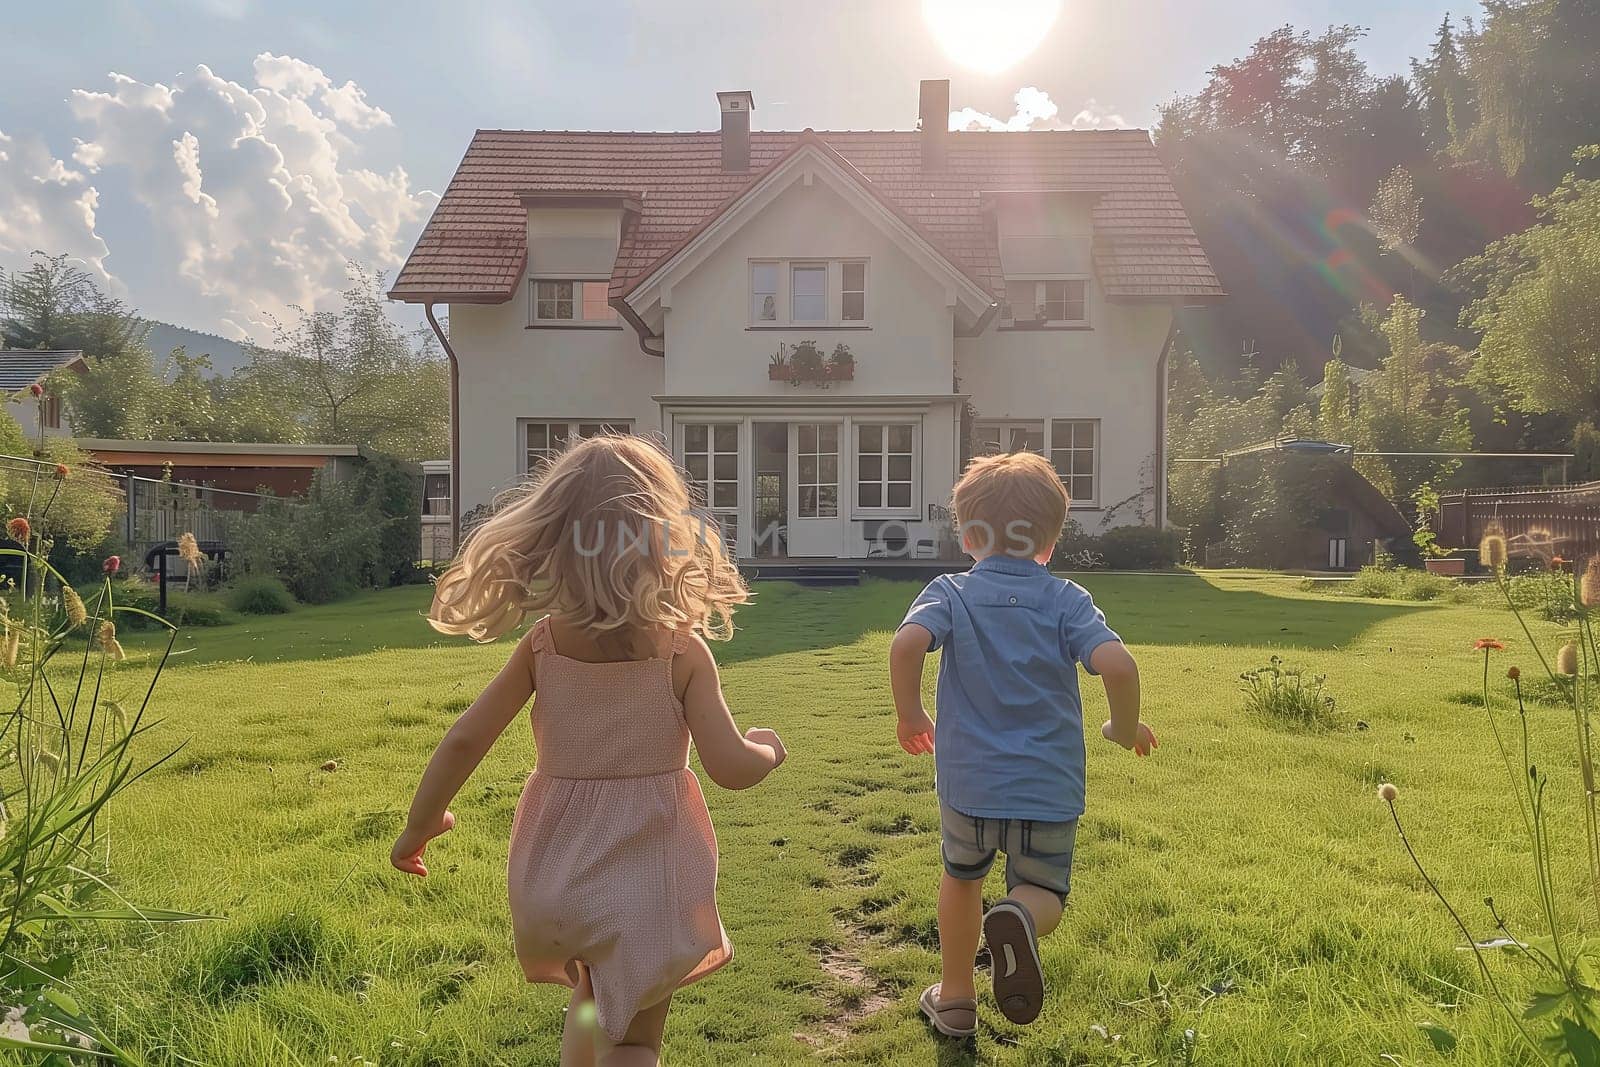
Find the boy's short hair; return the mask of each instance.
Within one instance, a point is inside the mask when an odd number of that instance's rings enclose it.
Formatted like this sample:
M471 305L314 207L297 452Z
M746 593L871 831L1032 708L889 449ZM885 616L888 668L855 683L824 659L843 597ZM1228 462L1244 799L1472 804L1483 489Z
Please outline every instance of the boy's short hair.
M1033 559L1060 540L1071 498L1050 462L1034 452L1022 452L973 458L953 490L953 501L958 533L975 548L1020 558Z

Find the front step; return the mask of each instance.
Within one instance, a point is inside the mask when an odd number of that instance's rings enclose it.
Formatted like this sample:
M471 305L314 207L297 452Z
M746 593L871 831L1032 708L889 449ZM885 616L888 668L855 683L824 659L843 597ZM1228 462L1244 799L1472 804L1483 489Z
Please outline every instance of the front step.
M764 564L746 567L747 577L751 580L781 580L812 587L847 586L859 585L862 577L861 568L840 566Z

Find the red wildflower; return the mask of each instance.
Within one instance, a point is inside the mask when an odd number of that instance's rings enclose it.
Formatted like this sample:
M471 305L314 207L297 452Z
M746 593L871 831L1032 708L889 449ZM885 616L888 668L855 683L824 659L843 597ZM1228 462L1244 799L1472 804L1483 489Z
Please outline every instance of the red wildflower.
M44 389L39 383L35 382L29 386L29 392L34 398L42 397L44 393Z
M65 479L69 476L70 470L67 465L60 463L56 463L54 470L56 479Z
M1507 678L1514 681L1518 680L1520 677L1520 669L1514 665L1507 669Z
M115 575L120 571L121 563L120 556L116 555L112 555L107 557L103 564L103 572L108 575Z
M6 529L9 536L18 543L26 544L29 540L31 529L28 519L19 516L11 519L7 524Z
M1503 650L1505 646L1499 640L1490 637L1478 638L1474 645L1474 649L1480 651L1497 650Z

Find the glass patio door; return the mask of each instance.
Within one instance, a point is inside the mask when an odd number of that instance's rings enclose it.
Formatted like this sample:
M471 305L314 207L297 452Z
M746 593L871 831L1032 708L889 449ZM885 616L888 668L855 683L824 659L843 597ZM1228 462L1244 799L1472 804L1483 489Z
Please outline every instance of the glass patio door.
M840 447L843 436L840 422L791 422L789 426L789 490L788 554L792 557L839 557L843 543L843 525L840 512L839 487Z

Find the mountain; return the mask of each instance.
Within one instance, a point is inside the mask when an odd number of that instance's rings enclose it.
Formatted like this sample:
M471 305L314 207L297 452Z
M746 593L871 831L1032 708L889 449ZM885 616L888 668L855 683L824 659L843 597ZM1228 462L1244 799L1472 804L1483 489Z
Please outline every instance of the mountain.
M148 321L147 345L156 358L158 366L165 359L172 349L181 346L191 355L205 355L209 357L213 375L228 375L251 362L251 357L244 344L215 335L162 322Z

